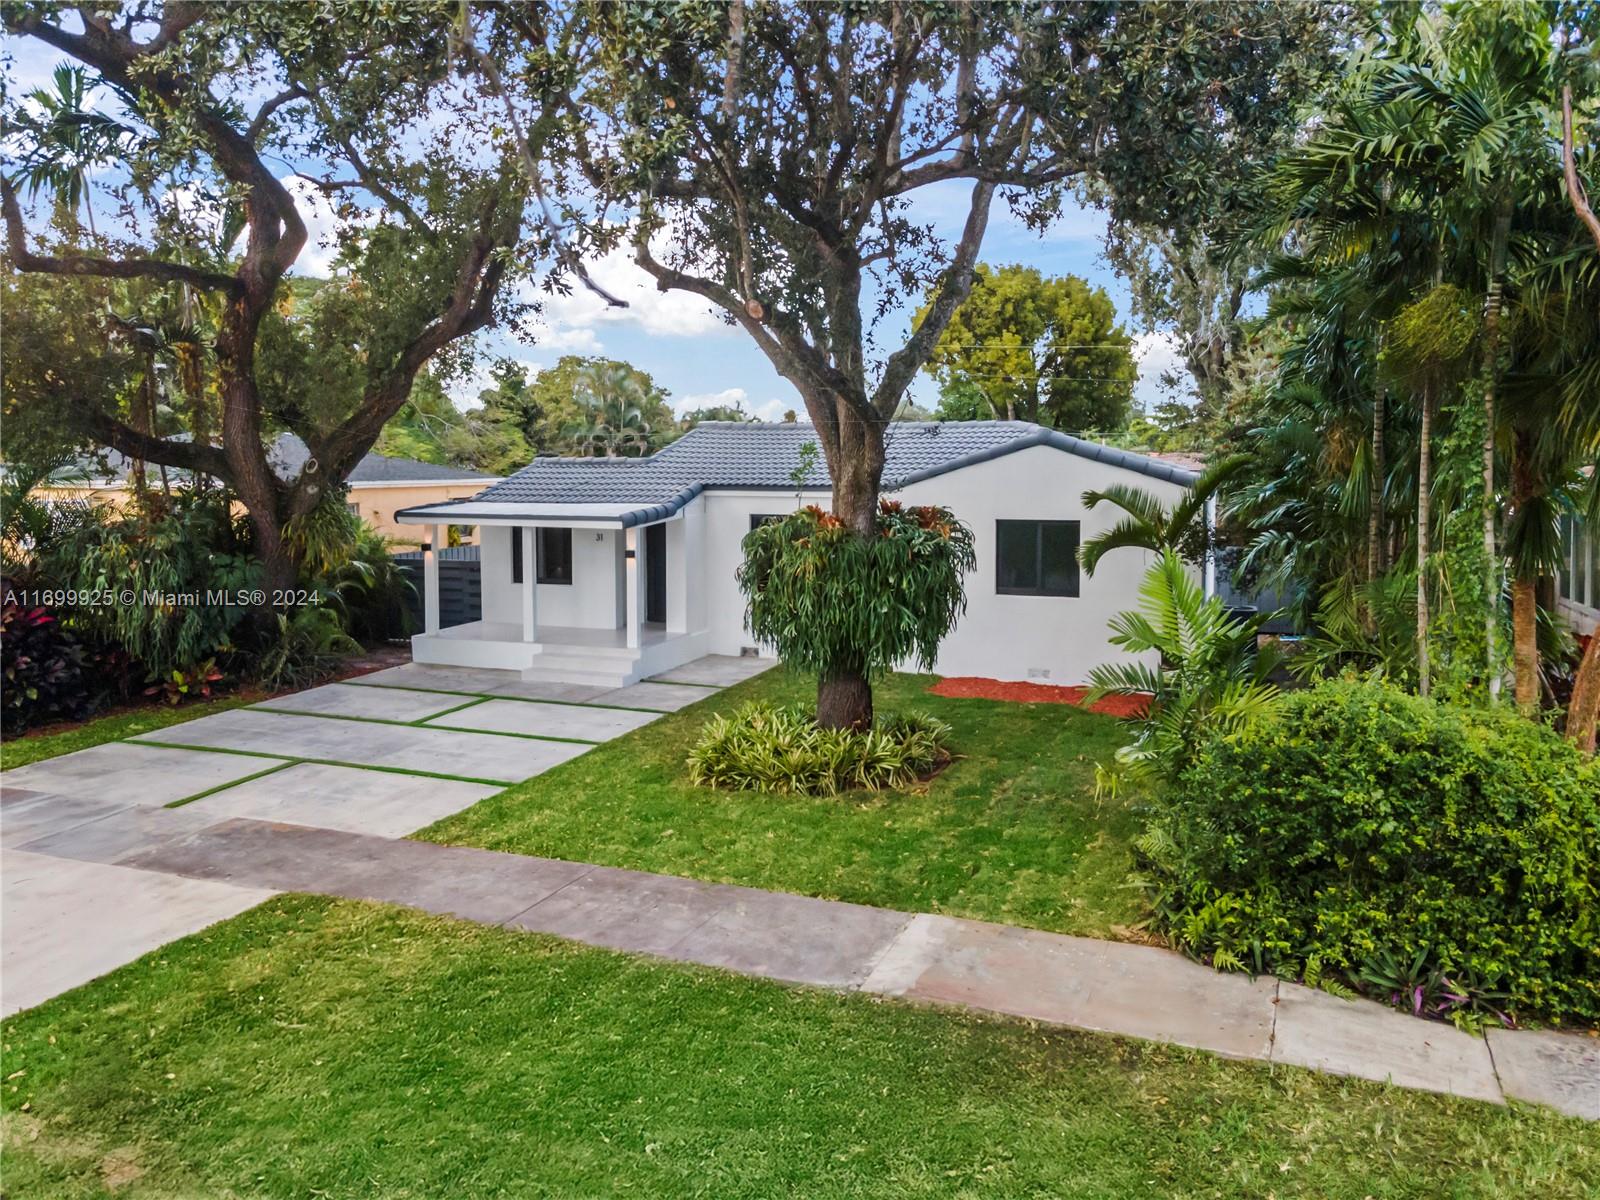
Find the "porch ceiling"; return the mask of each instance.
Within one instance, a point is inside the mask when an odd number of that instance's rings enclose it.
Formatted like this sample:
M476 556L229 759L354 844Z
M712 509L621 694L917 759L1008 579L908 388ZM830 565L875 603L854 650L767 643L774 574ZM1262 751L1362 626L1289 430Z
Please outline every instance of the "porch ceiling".
M494 501L471 499L416 506L396 512L395 520L402 524L563 525L590 528L625 528L658 523L678 517L684 505L702 490L696 487L657 503L578 503Z

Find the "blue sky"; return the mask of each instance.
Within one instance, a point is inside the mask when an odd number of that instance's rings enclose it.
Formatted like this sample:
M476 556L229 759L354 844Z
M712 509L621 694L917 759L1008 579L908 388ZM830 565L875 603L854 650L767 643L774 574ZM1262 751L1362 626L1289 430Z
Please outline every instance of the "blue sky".
M798 396L743 332L720 321L696 298L680 293L661 294L621 250L590 267L597 281L629 302L627 309L610 309L580 287L567 297L547 297L533 345L494 331L480 339L486 359L478 374L451 389L459 404L469 404L486 380L489 357L510 357L535 369L550 366L564 354L599 354L628 361L650 373L669 393L677 411L717 404L738 404L751 414L774 420L791 407L806 417ZM1132 327L1126 283L1109 268L1100 251L1105 219L1093 209L1068 204L1056 223L1041 234L1027 229L999 202L995 203L981 259L992 264L1024 263L1048 275L1075 274L1108 291L1125 326L1137 337L1141 372L1134 399L1147 408L1162 397L1157 378L1177 362L1168 337ZM286 179L300 200L313 240L303 253L296 273L321 275L327 273L334 222L329 206L300 180ZM46 84L60 57L29 39L6 38L4 72L7 90L27 91ZM967 184L952 184L923 190L914 201L914 215L952 238L966 213ZM882 344L892 349L909 324L910 309L889 314L879 327ZM936 386L921 374L910 391L914 402L930 408L937 402Z
M565 353L598 354L624 359L646 370L669 391L678 410L737 402L748 412L773 420L792 407L805 416L797 394L742 331L721 323L704 303L682 293L659 293L645 274L620 251L593 268L598 283L630 302L627 310L608 309L596 298L584 292L546 302L538 345L519 345L503 338L492 339L493 352L545 367ZM1054 225L1041 234L1025 228L1002 203L995 205L983 250L983 261L996 264L1024 263L1048 275L1075 274L1108 291L1126 327L1137 336L1146 333L1131 326L1127 285L1107 264L1100 249L1106 222L1097 210L1071 205ZM957 232L965 214L967 185L948 185L917 198L916 212L948 236ZM1146 407L1161 397L1158 376L1176 362L1169 340L1158 334L1140 337L1141 378L1134 395ZM936 385L922 374L912 388L912 399L927 408L937 403ZM886 317L881 328L887 345L895 332L903 336L911 312L902 311Z

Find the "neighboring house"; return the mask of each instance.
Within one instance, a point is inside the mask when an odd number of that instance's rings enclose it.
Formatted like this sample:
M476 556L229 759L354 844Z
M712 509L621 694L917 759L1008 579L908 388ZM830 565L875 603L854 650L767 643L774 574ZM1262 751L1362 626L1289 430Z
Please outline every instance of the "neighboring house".
M417 506L398 514L399 521L433 528L424 545L440 545L446 524L478 524L482 529L482 620L440 628L436 557L424 548L425 631L412 639L417 662L519 670L527 677L630 682L704 655L749 653L754 647L744 626L745 602L734 579L745 535L763 519L831 500L821 456L799 488L793 481L803 445L816 439L811 425L707 422L650 457L635 459L540 459L469 500ZM1108 504L1087 511L1081 494L1119 482L1144 487L1170 505L1196 478L1189 470L1022 422L896 423L889 427L883 491L906 504L944 504L974 530L978 568L966 578L967 610L941 648L936 670L943 674L1084 683L1091 668L1121 655L1108 641L1107 621L1134 605L1150 555L1130 549L1109 554L1092 578L1079 570L1076 553L1081 540L1114 524L1119 510Z
M386 537L417 545L416 529L395 522L395 513L401 509L473 496L500 477L462 468L370 453L359 462L349 478L348 507ZM82 499L120 507L130 496L131 461L116 451L106 451L102 459L86 460L76 469L77 479L39 486L35 493L43 499ZM290 478L299 473L310 454L303 442L292 433L280 434L268 455L281 477ZM150 486L161 486L162 468L147 464L146 476ZM176 486L187 473L168 468L166 476ZM472 541L471 528L459 530L460 541Z
M1563 517L1561 526L1562 564L1557 579L1558 612L1578 634L1592 635L1600 625L1600 534L1586 526L1574 516Z

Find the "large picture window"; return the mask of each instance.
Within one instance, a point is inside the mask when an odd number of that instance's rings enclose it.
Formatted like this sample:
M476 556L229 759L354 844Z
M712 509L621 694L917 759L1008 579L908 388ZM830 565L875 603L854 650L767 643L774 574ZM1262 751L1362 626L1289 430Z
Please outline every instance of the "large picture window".
M996 592L1001 594L1075 597L1079 595L1079 568L1077 556L1079 541L1079 521L998 520L996 524Z
M539 527L536 531L536 549L538 564L536 583L570 585L572 581L572 532L570 528ZM511 582L518 584L523 583L523 541L521 527L512 527Z

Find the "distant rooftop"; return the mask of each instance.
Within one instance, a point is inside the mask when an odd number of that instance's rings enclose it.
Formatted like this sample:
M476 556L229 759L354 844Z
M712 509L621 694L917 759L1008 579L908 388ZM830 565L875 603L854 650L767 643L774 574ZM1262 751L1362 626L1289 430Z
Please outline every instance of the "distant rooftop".
M364 456L351 473L348 481L352 484L465 481L481 480L488 483L499 477L463 467L423 462L406 458L385 456L372 452ZM281 477L294 478L309 458L309 450L299 436L286 432L276 438L267 456ZM131 472L131 461L119 452L110 449L94 459L81 464L83 470L95 479L126 480ZM106 470L102 473L97 464L100 457L106 462Z

